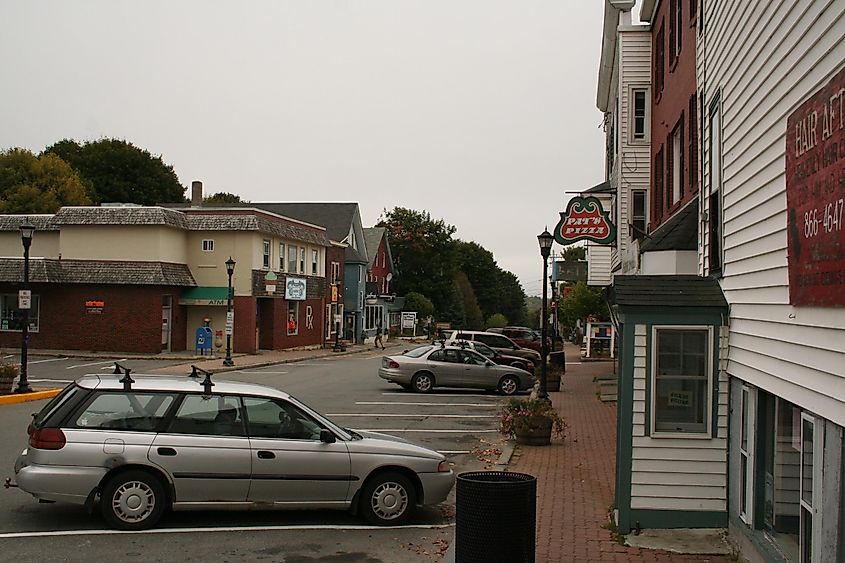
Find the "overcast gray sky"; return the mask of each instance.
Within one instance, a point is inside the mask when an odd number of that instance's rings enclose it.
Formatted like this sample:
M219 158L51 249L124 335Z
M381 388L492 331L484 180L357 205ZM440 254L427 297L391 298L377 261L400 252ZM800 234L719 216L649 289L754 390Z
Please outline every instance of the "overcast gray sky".
M104 137L124 138L171 163L183 184L202 179L207 194L225 190L252 201L359 201L365 227L373 225L384 210L399 206L425 211L457 227L457 238L476 241L493 253L500 266L517 274L528 294L539 294L542 264L535 235L555 226L567 200L566 191L587 188L603 180L603 137L595 101L603 1L517 0L359 0L238 1L0 0L0 55L4 103L0 105L0 150L19 145L37 152L60 139L93 140Z

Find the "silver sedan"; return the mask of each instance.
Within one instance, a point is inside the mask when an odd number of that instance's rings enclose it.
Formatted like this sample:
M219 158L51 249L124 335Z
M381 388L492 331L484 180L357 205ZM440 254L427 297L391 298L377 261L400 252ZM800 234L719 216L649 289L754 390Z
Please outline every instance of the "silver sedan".
M406 389L421 393L426 393L437 387L469 388L495 390L504 395L512 395L522 390L527 390L534 386L535 379L532 374L524 370L510 366L496 364L473 350L457 346L441 345L427 345L408 351L400 355L384 356L379 371L379 376L388 381L398 384Z

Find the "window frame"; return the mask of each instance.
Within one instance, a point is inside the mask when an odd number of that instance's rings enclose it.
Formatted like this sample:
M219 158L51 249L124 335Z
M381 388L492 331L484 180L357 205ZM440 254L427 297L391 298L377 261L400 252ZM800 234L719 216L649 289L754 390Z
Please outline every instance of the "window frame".
M642 85L632 85L629 89L629 128L628 143L634 145L645 145L649 144L650 138L650 87ZM643 108L642 117L637 117L637 94L642 94ZM637 124L640 119L642 120L642 137L637 137Z
M654 188L654 193L652 197L653 209L653 218L655 223L659 223L662 219L665 205L664 197L665 183L665 147L661 144L654 156L653 170Z
M18 295L14 294L0 293L0 332L22 332L22 327L16 328L9 328L12 317L7 317L6 312L19 311L23 311L18 306ZM31 293L31 297L28 321L28 333L36 333L40 332L40 294ZM7 299L14 305L6 306Z
M708 207L707 211L708 247L708 274L721 277L724 266L724 236L722 227L723 207L723 160L722 129L720 95L718 93L715 98L710 104L708 110Z
M657 31L654 38L653 54L654 86L654 97L655 103L659 103L661 98L665 83L665 26L664 19L661 18Z
M303 274L306 272L305 267L306 249L305 245L300 247L299 266L298 273Z
M315 276L319 275L319 249L311 249L311 275Z
M202 239L201 244L201 251L204 252L214 252L214 239Z
M271 265L271 241L268 239L263 239L262 244L262 269L269 269Z
M713 355L714 351L714 327L709 325L653 325L651 331L651 365L649 377L650 389L650 419L649 423L650 435L654 437L676 438L681 437L710 439L713 433L714 369ZM705 332L704 375L706 395L704 409L704 421L700 423L674 423L677 429L671 430L658 429L657 416L657 395L659 361L658 334L663 331ZM700 380L701 376L679 375L664 375L659 378L664 379L673 379ZM685 425L689 425L689 430L679 429ZM699 426L703 430L696 430Z
M285 319L285 330L287 336L295 336L299 334L300 320L299 301L289 300L287 302L287 315ZM288 326L290 320L291 314L293 314L295 325L295 330L291 331Z
M364 330L372 330L377 328L380 324L383 328L385 327L384 320L384 306L380 304L373 305L364 305Z
M669 176L668 187L666 191L666 200L667 209L670 209L680 202L684 199L684 169L685 159L684 130L684 115L682 114L670 134L666 144L671 146L669 162L671 164L667 166L667 172Z
M286 252L286 244L283 242L279 242L279 272L286 272L286 261L287 257Z
M648 213L648 190L644 189L630 189L630 196L629 223L631 227L630 239L640 239L647 235ZM641 216L635 213L636 206L635 203L636 198L641 195L643 211Z
M287 264L288 266L286 272L293 274L297 273L298 249L298 245L288 244Z
M740 463L740 490L738 515L740 519L750 527L754 527L756 472L756 460L757 402L757 388L742 384L740 392L740 439L739 443Z

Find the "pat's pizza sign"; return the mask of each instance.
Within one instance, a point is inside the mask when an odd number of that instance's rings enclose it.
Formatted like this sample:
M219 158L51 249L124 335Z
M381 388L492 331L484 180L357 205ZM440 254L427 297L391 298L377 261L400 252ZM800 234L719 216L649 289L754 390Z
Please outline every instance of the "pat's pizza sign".
M568 245L581 240L587 240L600 244L610 244L616 239L616 228L610 219L609 213L603 210L601 203L596 197L589 197L575 197L570 200L565 213L560 213L560 221L555 228L554 236L556 242L562 245Z

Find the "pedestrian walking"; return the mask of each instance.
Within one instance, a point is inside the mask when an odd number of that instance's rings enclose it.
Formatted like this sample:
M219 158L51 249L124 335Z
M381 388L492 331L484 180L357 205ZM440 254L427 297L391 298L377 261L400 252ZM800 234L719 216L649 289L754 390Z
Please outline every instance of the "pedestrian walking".
M380 323L377 327L374 343L375 347L378 348L380 347L383 351L385 348L382 338L383 331Z

